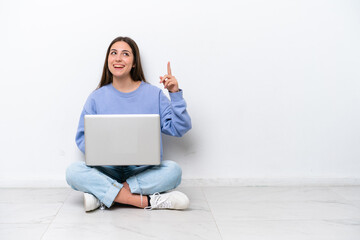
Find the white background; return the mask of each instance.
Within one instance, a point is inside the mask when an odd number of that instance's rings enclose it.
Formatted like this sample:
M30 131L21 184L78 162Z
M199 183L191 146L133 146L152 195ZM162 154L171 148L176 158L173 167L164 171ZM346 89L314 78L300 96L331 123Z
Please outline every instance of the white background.
M158 87L158 77L166 73L166 62L171 60L173 72L183 90L194 128L182 138L164 137L165 158L175 160L183 167L183 179L283 179L287 181L294 179L360 179L360 1L354 0L323 1L251 0L196 1L192 0L170 1L128 1L94 1L0 0L0 105L1 113L0 136L0 186L14 186L65 185L65 169L71 162L81 160L82 156L74 141L80 113L87 97L99 82L108 44L117 36L130 36L138 43L147 80Z

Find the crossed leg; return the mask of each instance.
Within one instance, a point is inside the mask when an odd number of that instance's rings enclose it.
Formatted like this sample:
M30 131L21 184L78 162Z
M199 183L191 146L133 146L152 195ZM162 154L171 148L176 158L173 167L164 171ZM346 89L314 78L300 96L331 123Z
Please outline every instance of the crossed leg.
M148 206L148 200L147 196L143 196L138 194L132 194L130 190L130 188L127 182L125 182L124 181L123 186L116 197L115 197L114 201L118 203L131 205L134 206L141 208L144 208Z

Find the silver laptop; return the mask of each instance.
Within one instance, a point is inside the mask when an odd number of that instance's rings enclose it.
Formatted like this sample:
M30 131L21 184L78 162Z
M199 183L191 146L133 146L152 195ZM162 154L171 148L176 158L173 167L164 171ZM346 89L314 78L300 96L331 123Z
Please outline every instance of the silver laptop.
M122 115L85 115L84 125L85 127L85 158L86 164L90 166L111 165L160 165L160 116L157 114L136 114Z

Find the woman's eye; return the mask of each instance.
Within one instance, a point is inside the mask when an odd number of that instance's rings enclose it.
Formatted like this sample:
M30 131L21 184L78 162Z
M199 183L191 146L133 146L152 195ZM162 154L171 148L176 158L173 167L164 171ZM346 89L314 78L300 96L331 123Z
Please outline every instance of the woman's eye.
M124 56L129 56L129 53L123 53Z
M115 55L117 53L115 52L111 52L111 55Z

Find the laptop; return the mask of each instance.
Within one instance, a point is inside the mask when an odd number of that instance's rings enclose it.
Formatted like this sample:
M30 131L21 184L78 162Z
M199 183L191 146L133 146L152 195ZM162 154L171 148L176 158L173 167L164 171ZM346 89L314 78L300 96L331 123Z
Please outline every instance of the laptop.
M160 139L161 135L160 126L160 116L157 114L131 114L129 115L119 114L109 115L85 115L84 121L85 135L85 163L90 166L115 165L160 165Z

